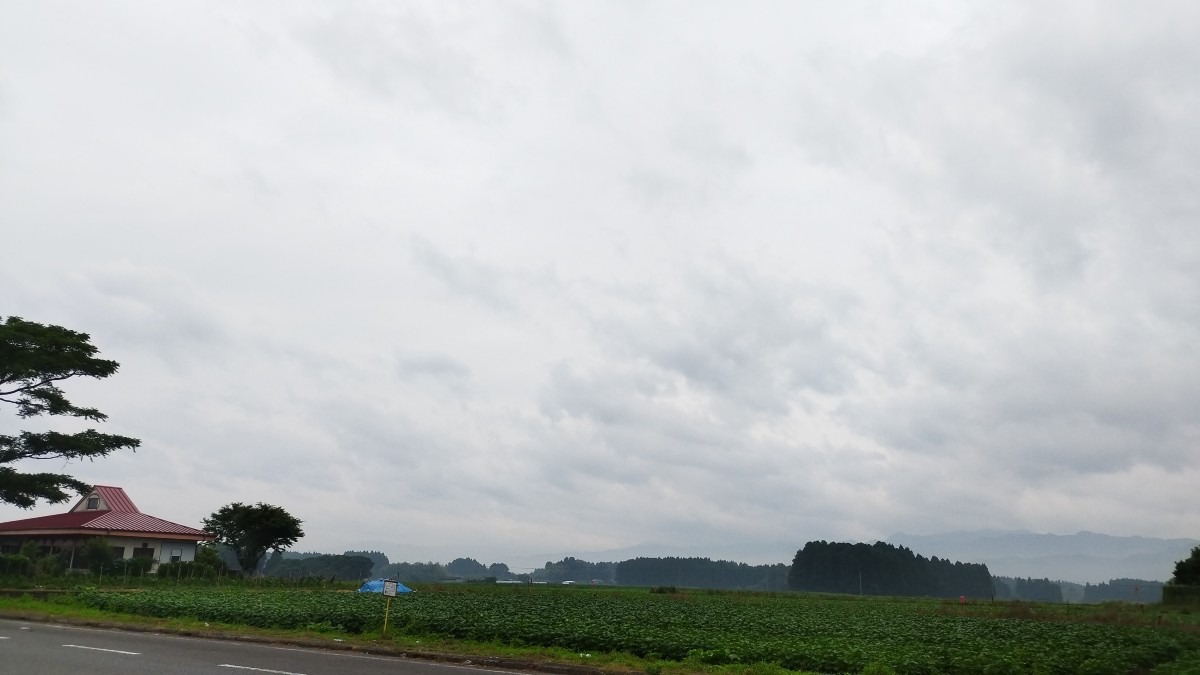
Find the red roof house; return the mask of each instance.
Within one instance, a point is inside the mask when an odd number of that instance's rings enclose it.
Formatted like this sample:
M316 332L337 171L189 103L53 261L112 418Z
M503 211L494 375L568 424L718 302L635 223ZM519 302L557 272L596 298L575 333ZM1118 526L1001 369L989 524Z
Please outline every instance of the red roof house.
M91 491L77 502L67 513L30 518L0 523L0 553L17 552L26 542L35 541L43 553L71 553L88 538L101 537L107 539L117 558L151 558L155 563L190 561L194 559L197 542L213 541L213 536L201 530L171 522L140 512L121 487L94 486ZM80 568L83 563L72 556L71 567Z

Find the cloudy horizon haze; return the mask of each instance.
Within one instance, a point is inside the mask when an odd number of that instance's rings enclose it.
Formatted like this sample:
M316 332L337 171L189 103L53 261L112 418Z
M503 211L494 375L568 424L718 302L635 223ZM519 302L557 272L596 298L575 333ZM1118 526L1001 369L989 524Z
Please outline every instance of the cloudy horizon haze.
M894 534L996 529L1200 539L1200 217L1199 8L1189 3L748 2L437 2L390 3L37 2L0 4L0 314L83 331L121 370L108 380L65 382L67 396L110 415L100 430L141 438L143 447L89 463L20 465L123 488L144 512L192 526L230 501L277 503L305 522L296 550L338 552L380 540L413 547L383 551L395 560L474 558L486 564L544 552L617 550L644 545L751 554L764 544L880 540ZM80 426L0 409L0 432ZM64 511L69 504L0 508L0 521Z

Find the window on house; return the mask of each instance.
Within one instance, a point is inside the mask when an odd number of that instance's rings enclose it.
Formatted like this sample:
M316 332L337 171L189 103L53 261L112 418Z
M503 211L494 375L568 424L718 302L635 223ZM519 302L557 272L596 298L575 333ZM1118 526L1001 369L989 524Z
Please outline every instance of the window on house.
M182 549L171 549L170 562L175 563L180 562L182 557Z
M125 556L125 546L112 546L111 548L113 555L114 559L123 559Z
M154 558L154 548L144 546L142 547L137 547L133 548L131 557L135 559L146 558Z
M98 496L90 496L87 501L86 510L94 510L98 509L99 500Z

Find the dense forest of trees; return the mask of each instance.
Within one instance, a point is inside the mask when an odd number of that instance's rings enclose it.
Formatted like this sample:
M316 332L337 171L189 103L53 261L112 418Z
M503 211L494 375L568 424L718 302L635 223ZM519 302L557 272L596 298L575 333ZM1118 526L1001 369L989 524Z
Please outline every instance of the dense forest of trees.
M445 570L448 575L454 577L466 580L475 580L484 579L489 576L487 567L473 558L458 558L445 565Z
M380 551L347 551L340 555L311 552L282 551L273 553L260 567L261 574L272 577L291 578L321 577L342 580L354 580L379 577L380 573L389 563L387 556Z
M1114 601L1119 601L1137 603L1157 603L1162 601L1163 589L1164 582L1122 578L1094 585L1085 583L1084 589L1083 602L1088 603L1096 603Z
M991 598L994 593L991 576L986 565L969 563L953 562L935 557L927 559L906 548L880 542L871 545L815 541L806 544L796 555L787 576L788 588L801 591L877 595Z
M389 564L389 560L385 553L378 551L347 551L342 555L349 556L361 556L372 560L373 565L370 574L372 578L379 577L381 570Z
M286 578L296 578L319 577L340 580L361 580L370 577L374 563L370 558L359 555L319 555L300 558L288 558L272 555L262 572L263 576Z
M997 599L1038 602L1061 603L1065 600L1061 583L1045 578L1041 579L1002 577L994 577L995 595Z
M567 557L558 562L547 562L543 568L532 573L532 580L550 583L560 583L568 581L578 583L599 583L610 584L616 582L616 564L609 562L592 563L571 557Z
M443 578L451 580L466 581L509 581L518 579L517 575L512 574L505 563L493 563L486 566L472 558L458 558L443 566Z
M288 551L273 554L262 566L263 575L287 578L321 577L348 580L389 577L408 583L453 582L507 582L564 583L744 590L789 590L874 595L992 598L1036 602L1161 602L1163 582L1118 578L1105 583L1084 585L1040 579L991 576L986 565L956 562L935 557L926 559L908 549L880 542L872 545L817 541L806 544L796 555L792 565L756 565L704 558L639 558L617 562L590 562L570 556L523 573L514 573L505 563L484 564L472 558L459 558L449 563L393 563L380 551L347 551L341 555Z
M440 564L434 562L416 563L403 562L399 563L390 563L379 571L374 577L396 579L406 583L419 583L443 581L450 577L444 567Z
M674 586L696 588L762 590L785 590L787 586L787 569L784 564L751 566L747 564L721 560L716 561L706 558L646 558L640 557L615 564L615 582L620 585L639 586Z

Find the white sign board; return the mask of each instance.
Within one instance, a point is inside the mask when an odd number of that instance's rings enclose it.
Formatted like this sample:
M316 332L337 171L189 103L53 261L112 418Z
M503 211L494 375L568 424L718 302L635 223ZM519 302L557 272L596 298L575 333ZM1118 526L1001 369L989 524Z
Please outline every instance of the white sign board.
M387 597L396 597L398 588L396 580L383 580L383 595Z

